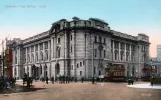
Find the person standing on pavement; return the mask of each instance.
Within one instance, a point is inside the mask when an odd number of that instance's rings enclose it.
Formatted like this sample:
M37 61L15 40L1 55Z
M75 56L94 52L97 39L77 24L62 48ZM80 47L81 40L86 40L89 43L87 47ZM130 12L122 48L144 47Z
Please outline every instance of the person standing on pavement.
M52 75L51 79L53 85L54 83L54 77Z
M81 78L82 84L84 80L84 77Z
M46 84L48 84L48 77L46 77Z

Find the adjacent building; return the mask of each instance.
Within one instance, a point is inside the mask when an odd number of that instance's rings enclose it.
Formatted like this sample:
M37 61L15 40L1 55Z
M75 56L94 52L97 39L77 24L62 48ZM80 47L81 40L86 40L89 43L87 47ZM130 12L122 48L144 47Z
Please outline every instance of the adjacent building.
M62 19L52 24L51 28L47 31L23 40L19 39L15 40L13 48L13 76L18 78L22 78L25 72L30 76L39 77L47 77L63 75L67 75L77 77L79 80L82 76L86 79L91 79L94 75L94 77L98 77L100 75L104 75L104 68L109 67L123 67L127 70L123 74L126 76L131 76L141 77L142 73L142 68L144 67L145 63L149 63L149 37L146 35L141 33L137 36L133 36L123 33L112 30L109 26L109 24L102 20L95 18L90 18L87 20L83 20L73 16L73 20L69 21L65 19Z
M157 45L157 60L160 61L161 61L161 45Z

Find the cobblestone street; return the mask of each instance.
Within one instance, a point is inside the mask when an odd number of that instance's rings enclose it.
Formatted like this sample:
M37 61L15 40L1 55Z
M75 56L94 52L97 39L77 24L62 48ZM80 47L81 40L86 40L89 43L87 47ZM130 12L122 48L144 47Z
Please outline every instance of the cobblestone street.
M128 84L126 83L105 83L101 84L101 83L92 84L89 82L82 83L78 82L79 83L60 84L56 83L57 84L50 84L52 83L46 84L42 82L34 82L33 84L35 88L46 88L44 89L35 91L27 92L14 93L6 94L0 94L0 100L160 100L161 96L160 97L161 91L161 90L143 89L130 88L126 86ZM22 82L17 82L17 84L21 84L22 86ZM136 83L139 84L139 83L140 82Z

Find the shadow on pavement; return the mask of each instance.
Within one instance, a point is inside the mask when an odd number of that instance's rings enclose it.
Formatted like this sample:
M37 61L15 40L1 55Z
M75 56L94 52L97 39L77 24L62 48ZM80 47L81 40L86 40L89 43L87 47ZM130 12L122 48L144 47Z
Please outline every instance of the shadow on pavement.
M5 93L9 94L14 93L27 92L32 92L40 90L43 90L47 88L36 88L33 86L32 85L30 89L25 86L21 86L17 85L9 89L0 90L0 94L7 94Z

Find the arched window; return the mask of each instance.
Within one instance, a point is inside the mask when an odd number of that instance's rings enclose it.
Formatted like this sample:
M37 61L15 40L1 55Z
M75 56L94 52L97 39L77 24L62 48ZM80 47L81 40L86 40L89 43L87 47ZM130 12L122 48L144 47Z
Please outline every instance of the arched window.
M125 52L121 51L121 62L123 59L124 53Z
M129 61L129 54L130 53L126 52L126 61Z
M115 60L117 60L118 56L118 51L116 49L115 54Z

